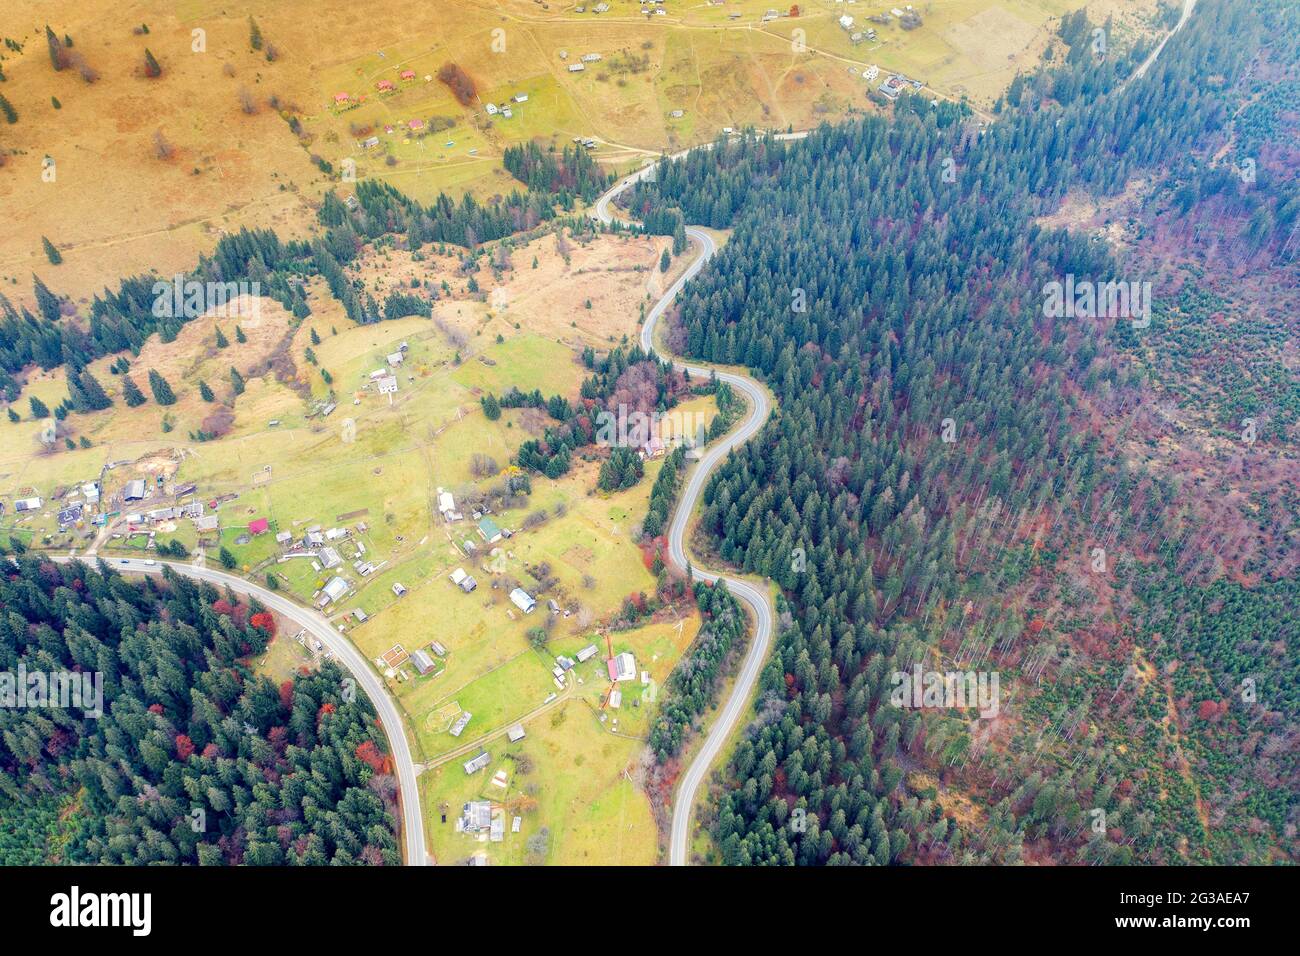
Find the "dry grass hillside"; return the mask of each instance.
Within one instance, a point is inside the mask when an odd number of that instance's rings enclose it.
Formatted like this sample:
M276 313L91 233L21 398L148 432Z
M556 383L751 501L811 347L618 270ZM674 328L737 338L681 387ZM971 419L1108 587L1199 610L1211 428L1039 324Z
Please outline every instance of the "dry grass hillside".
M881 25L876 41L855 43L835 19L848 10L862 27L889 4L805 2L765 21L770 0L665 1L663 15L642 16L640 2L615 0L598 16L591 5L521 0L443 0L363 5L343 0L221 1L8 0L0 28L1 92L17 112L17 123L0 123L0 198L7 224L0 236L0 290L26 301L35 270L60 292L82 299L123 275L150 269L166 274L190 266L223 230L270 225L286 237L303 234L321 192L354 168L358 177L383 177L419 199L469 190L483 198L518 187L500 164L505 147L533 138L565 145L578 136L595 138L601 160L618 170L657 153L713 138L725 126L804 127L870 107L862 70L870 64L923 79L937 97L960 97L986 107L1017 71L1032 68L1059 16L1080 5L1076 0L931 0L915 5L925 24L913 31ZM1088 8L1137 23L1154 0L1094 0ZM475 90L463 105L436 76L448 62L463 68ZM64 70L53 70L45 25L72 42ZM41 249L44 235L60 249L65 262L53 268ZM513 117L489 116L485 106L510 102ZM251 48L249 16L256 17L262 49ZM585 54L600 55L580 72L569 71ZM162 74L148 76L146 50L154 56Z

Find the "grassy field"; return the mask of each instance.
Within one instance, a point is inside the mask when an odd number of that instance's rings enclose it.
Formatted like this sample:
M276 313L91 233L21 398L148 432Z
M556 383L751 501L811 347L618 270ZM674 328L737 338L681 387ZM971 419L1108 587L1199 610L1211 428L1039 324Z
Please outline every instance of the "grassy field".
M340 0L285 0L281 3L129 0L121 3L13 0L5 32L23 51L3 50L5 93L20 118L0 127L0 195L10 226L0 237L0 290L28 302L31 272L40 272L55 289L83 303L103 285L148 268L167 276L190 267L223 231L269 225L288 238L306 235L321 195L347 175L382 179L425 201L444 191L489 197L520 188L499 162L506 147L532 139L564 146L577 136L597 138L601 160L619 171L659 153L711 139L724 127L803 128L870 107L860 71L870 63L921 78L939 94L989 105L1014 74L1034 67L1059 16L1082 5L1076 0L929 0L915 5L925 24L913 32L881 25L877 44L854 44L835 20L850 7L824 0L802 3L800 17L762 21L769 0L732 0L721 6L669 2L666 16L643 17L635 0L615 0L606 15L521 0L434 0L362 6ZM1118 30L1139 30L1157 0L1093 0L1094 20L1116 14ZM88 84L76 65L54 72L44 38L44 24L73 40L72 51L97 77ZM436 75L448 61L458 63L475 82L475 98L462 106ZM484 107L518 95L511 119L489 116ZM61 248L65 262L51 267L40 248L43 234ZM249 15L255 16L265 41L261 51L250 49ZM148 79L142 67L146 47L162 66L162 75ZM890 5L859 3L850 12L860 21ZM567 69L587 52L603 57L578 74ZM54 178L43 177L45 156L54 161ZM410 131L413 119L426 123L423 135Z
M635 334L639 304L674 279L683 262L662 275L656 267L662 239L614 237L572 242L564 252L547 235L513 251L514 267L484 277L482 298L458 288L435 304L435 319L412 318L357 327L316 289L311 317L299 322L272 306L237 321L247 340L235 347L233 320L196 319L167 348L150 340L130 370L142 387L148 367L157 367L173 385L178 401L67 416L68 434L93 438L90 449L38 451L31 418L0 426L0 494L40 494L46 505L35 514L8 517L17 537L58 550L95 545L102 554L148 554L152 542L178 541L214 561L218 547L231 552L237 570L258 581L273 575L282 591L306 603L337 573L350 591L326 611L386 679L406 718L416 758L458 796L484 783L464 780L459 749L483 736L493 748L515 721L529 727L524 760L538 796L517 846L488 849L499 862L526 862L525 840L547 828L549 861L652 861L657 853L648 799L628 775L640 757L661 684L700 624L691 616L601 636L627 596L656 588L634 536L662 460L650 461L639 485L613 495L595 491L599 461L576 460L571 473L555 481L534 475L527 503L492 516L514 535L490 546L478 536L472 516L448 525L434 509L437 490L445 487L462 503L502 478L473 471L470 457L486 454L503 470L521 441L540 434L548 420L536 410L510 409L494 422L482 415L479 396L516 387L575 398L586 371L578 359L587 344L606 348ZM436 284L456 278L455 258L434 256L421 262L386 251L368 256L355 273L378 291L409 281L408 268ZM129 526L121 515L172 503L175 488L192 483L221 528L201 538L189 519ZM326 570L310 557L282 559L276 531L300 537L312 526L349 528L338 568ZM54 513L74 500L79 483L101 478L109 525L56 530ZM601 713L610 689L604 662L608 650L633 652L651 683L626 683L621 707ZM254 665L276 680L311 662L310 655L283 634ZM555 658L593 642L602 649L562 691L553 681ZM449 650L432 673L423 676L389 652L426 647L436 639ZM392 401L377 394L369 375L400 350L399 389ZM190 435L217 406L230 409L225 436L198 442ZM60 370L34 378L32 389L54 406L67 386ZM525 616L505 596L516 581L544 603ZM716 412L712 397L696 397L678 409L709 421ZM150 496L128 505L119 500L128 480L145 478ZM327 394L318 367L333 375L337 408L326 418L317 411ZM458 566L475 575L481 586L465 595L447 577ZM247 372L246 392L230 398L227 372L233 364ZM102 359L91 369L120 400L120 380ZM463 737L453 739L447 729L461 710L475 715ZM528 633L550 619L550 645L535 649ZM208 404L197 394L200 379L212 384L220 401ZM364 576L352 564L363 555L376 569ZM544 600L554 599L570 613L551 615ZM440 859L466 848L433 845ZM251 534L252 522L269 521L268 533ZM233 343L218 349L218 327ZM576 288L585 297L564 311ZM274 357L281 374L264 371ZM431 830L442 824L430 807Z

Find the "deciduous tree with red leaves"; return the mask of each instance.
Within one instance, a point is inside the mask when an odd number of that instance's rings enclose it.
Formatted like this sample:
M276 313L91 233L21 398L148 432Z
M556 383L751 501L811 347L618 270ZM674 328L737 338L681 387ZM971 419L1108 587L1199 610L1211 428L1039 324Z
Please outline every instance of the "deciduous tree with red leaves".
M383 772L386 764L386 757L380 753L373 741L365 740L355 749L355 755L377 772Z
M183 761L188 759L195 752L195 747L191 739L187 735L181 734L175 738L177 758Z

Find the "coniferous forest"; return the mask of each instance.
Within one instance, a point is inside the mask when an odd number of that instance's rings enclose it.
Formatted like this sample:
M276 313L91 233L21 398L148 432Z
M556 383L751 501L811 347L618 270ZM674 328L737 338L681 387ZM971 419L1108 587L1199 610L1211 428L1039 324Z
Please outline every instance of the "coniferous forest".
M1232 574L1233 545L1208 526L1200 508L1215 489L1174 470L1146 466L1163 439L1154 362L1182 318L1151 241L1180 194L1188 209L1208 195L1206 169L1234 145L1241 108L1300 65L1295 5L1206 0L1142 81L1124 82L1138 57L1083 55L1093 25L1068 18L1069 56L1018 82L996 121L983 126L959 106L904 95L891 118L872 117L818 130L800 142L745 136L668 163L629 200L636 213L733 230L724 248L685 292L672 323L684 355L749 367L776 391L780 407L762 434L732 455L705 491L703 520L725 562L779 583L781 622L751 723L715 787L710 826L721 862L732 864L857 864L987 862L1231 863L1294 860L1300 804L1297 577L1279 560ZM1043 284L1066 275L1156 280L1155 320L1143 330L1125 320L1052 318L1043 307ZM1268 164L1244 203L1242 247L1267 258L1294 290L1296 265L1284 253L1297 221L1295 164ZM893 706L891 674L914 667L1001 672L999 716ZM1136 179L1149 184L1133 257L1047 219L1067 198L1098 201L1121 194ZM1296 540L1295 500L1279 484L1261 492L1260 536ZM1278 432L1236 453L1275 459L1295 433ZM1274 107L1265 140L1282 143L1295 131Z
M165 571L162 578L130 582L111 569L25 556L4 559L0 588L0 669L8 673L101 673L103 716L91 716L79 708L0 709L0 864L47 863L261 865L401 864L395 832L396 784L387 769L386 744L372 707L333 662L277 686L251 672L247 661L264 650L276 627L273 616L209 585Z

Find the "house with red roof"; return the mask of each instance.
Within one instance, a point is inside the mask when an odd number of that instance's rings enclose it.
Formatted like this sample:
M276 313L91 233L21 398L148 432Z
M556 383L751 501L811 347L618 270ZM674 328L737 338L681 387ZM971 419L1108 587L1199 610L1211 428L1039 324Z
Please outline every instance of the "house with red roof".
M350 100L350 95L345 92L339 92L334 95L334 101L336 105L342 105L348 103Z
M414 70L407 69L400 73L400 78L403 80L413 80L416 78L416 74Z
M269 529L269 521L265 518L258 518L251 522L248 527L250 534L255 535L260 535L266 533Z
M423 120L419 119L413 119L409 121L408 126L411 132L416 133L421 133L425 131L425 124Z
M395 84L389 80L380 80L376 85L376 89L381 93L385 93L392 92L396 90Z

